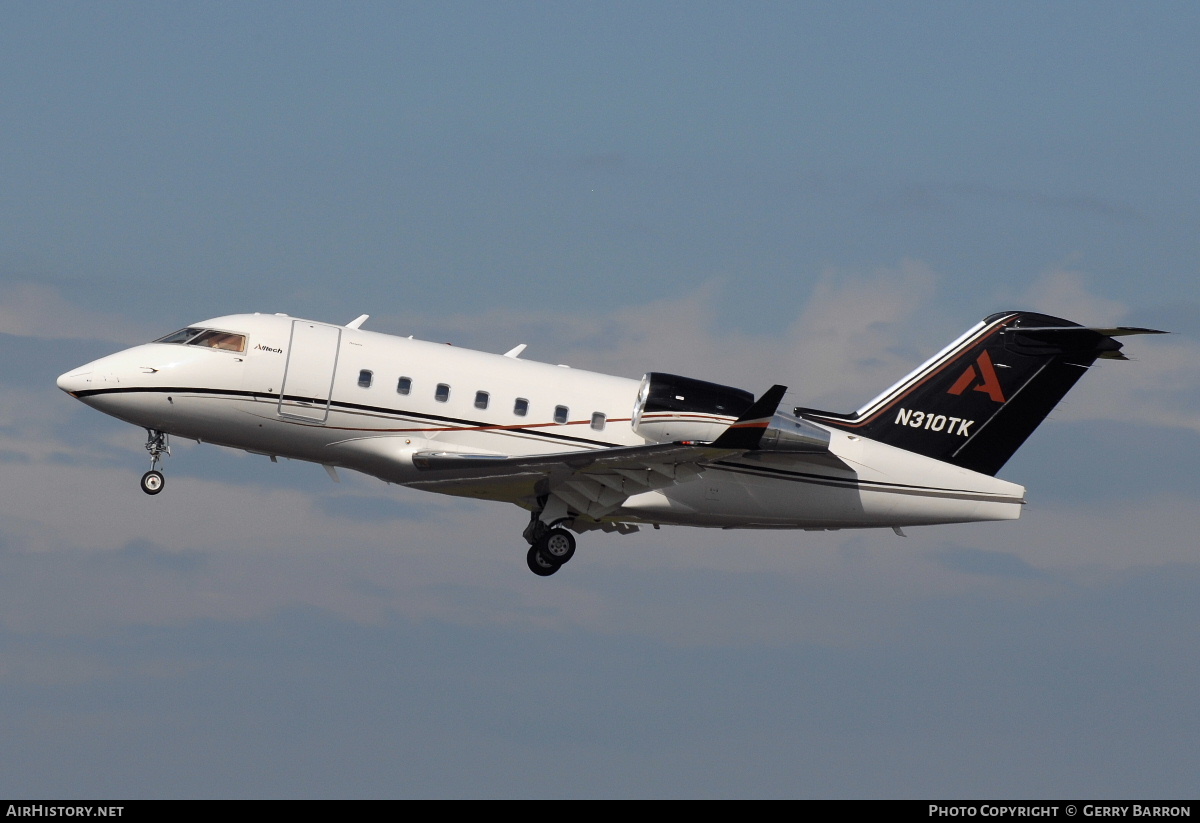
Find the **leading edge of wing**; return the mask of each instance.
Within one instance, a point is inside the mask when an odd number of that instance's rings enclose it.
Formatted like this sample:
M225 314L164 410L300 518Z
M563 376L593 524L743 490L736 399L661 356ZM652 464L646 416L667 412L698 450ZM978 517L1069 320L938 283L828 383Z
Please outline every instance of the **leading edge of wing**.
M505 501L531 508L536 497L560 497L564 513L568 508L597 520L616 510L629 496L690 480L702 473L705 465L740 452L687 443L669 443L595 449L574 452L521 456L500 456L439 452L419 452L411 458L420 476L405 485L461 496Z
M412 463L420 470L443 476L485 478L511 476L532 473L545 474L561 468L569 472L585 472L589 470L631 469L673 462L706 463L740 453L745 449L718 448L708 444L680 442L673 443L594 449L546 454L517 456L425 451L413 454Z

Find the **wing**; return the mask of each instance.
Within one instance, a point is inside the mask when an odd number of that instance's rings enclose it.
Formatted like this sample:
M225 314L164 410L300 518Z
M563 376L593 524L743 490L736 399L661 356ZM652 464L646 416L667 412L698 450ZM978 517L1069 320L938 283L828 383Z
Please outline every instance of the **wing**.
M413 456L413 464L426 475L406 485L440 493L507 501L533 509L539 496L556 497L570 510L597 520L617 510L630 496L692 480L702 474L707 463L745 451L741 449L715 448L705 444L671 443L579 451L531 456L505 456L475 455L441 452L420 452Z
M762 423L773 415L786 389L776 385L748 409L718 440L711 443L682 442L607 448L528 456L480 455L428 451L415 454L412 462L424 476L405 485L442 493L512 502L532 510L540 506L538 498L545 497L544 506L598 520L612 514L631 496L694 480L714 461L756 449L766 423Z

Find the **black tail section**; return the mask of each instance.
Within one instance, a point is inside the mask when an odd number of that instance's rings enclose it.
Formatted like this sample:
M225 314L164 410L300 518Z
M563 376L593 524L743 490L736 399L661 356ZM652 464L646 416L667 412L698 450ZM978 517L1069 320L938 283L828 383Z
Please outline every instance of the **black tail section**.
M1050 316L1024 312L1006 312L990 316L879 397L850 416L799 408L796 415L988 475L995 475L1098 357L1124 359L1114 335L1157 332L1134 328L1093 329Z

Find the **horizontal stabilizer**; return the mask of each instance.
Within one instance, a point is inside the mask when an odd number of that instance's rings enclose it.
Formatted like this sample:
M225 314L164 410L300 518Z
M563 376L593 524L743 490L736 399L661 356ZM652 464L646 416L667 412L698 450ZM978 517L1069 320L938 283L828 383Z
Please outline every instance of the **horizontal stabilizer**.
M1024 332L1034 337L1039 335L1045 340L1049 341L1070 339L1072 335L1082 339L1083 334L1091 335L1094 340L1094 335L1100 335L1104 338L1151 334L1166 334L1170 332L1146 328L1134 327L1114 327L1110 328L1063 326L1028 327ZM1098 352L1095 356L1100 359L1119 360L1129 360L1120 350L1120 345L1110 340L1114 345Z
M1039 331L1060 331L1075 332L1081 329L1094 332L1109 337L1128 336L1150 334L1170 334L1166 331L1139 327L1113 327L1109 328L1093 327L1061 326L1048 326L1038 328Z

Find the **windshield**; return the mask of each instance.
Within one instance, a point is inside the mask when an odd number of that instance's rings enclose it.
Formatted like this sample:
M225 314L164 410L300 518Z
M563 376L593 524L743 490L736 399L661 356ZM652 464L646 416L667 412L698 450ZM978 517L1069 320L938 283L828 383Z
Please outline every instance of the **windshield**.
M152 342L191 345L237 352L244 352L246 344L246 335L217 330L189 327L175 332Z
M165 343L185 343L190 339L203 331L203 329L197 328L185 328L152 342Z

